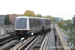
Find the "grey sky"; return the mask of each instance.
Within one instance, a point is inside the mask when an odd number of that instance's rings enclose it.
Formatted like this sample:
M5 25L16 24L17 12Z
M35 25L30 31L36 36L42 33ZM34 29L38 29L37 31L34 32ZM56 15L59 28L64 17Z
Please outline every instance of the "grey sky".
M72 19L72 18L75 14L75 0L0 0L0 14L13 14L11 13L19 14L23 14L26 10L30 10L35 12L35 14L39 14L38 13L42 15L46 15L44 16L49 15L56 17L62 17L64 19Z

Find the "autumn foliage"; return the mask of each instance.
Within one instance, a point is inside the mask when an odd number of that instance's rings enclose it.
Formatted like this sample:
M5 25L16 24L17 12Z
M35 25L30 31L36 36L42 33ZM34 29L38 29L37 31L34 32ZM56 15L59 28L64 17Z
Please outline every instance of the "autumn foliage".
M38 17L49 18L51 19L51 22L54 22L54 17L49 15L45 16L44 16L40 14L35 15L35 13L34 12L30 10L26 10L24 13L23 15L22 13L22 16L26 16L33 17Z
M36 16L34 12L29 10L27 10L24 12L25 13L21 15L26 16L31 16L35 17Z

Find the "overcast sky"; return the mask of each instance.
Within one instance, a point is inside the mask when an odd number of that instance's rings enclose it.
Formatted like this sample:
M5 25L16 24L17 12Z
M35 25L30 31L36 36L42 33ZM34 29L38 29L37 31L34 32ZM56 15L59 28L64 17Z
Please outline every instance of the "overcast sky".
M50 15L56 17L62 17L64 19L72 19L72 18L75 14L75 0L0 0L0 14L13 14L11 13L19 14L23 14L26 10L30 10L35 12L35 14L39 14L38 13L45 16L48 15Z

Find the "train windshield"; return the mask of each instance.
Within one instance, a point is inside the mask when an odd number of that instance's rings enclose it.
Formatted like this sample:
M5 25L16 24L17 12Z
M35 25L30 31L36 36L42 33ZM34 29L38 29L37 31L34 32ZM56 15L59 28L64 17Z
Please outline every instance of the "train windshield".
M16 22L16 29L25 29L27 24L27 18L18 18Z

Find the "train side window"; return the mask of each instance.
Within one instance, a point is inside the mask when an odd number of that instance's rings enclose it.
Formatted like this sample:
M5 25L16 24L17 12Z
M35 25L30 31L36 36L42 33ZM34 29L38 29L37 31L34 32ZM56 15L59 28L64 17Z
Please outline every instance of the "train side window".
M47 25L47 18L46 20L46 27Z
M41 28L43 23L42 20L41 18L41 20Z
M41 28L43 24L42 18L41 21Z
M48 21L48 27L49 25L49 19Z
M50 19L49 21L49 27L50 25Z
M46 27L47 25L47 18L46 20Z
M41 24L40 22L41 22L39 18L39 26L40 28Z
M31 21L29 21L30 23L30 29L32 29L34 25L33 20L33 18L28 19Z
M43 19L41 19L41 26L45 25L44 24Z
M34 29L36 24L35 23L35 18L33 18L33 27Z
M47 27L48 25L48 18L47 20Z
M47 20L47 27L48 25L48 18Z
M31 20L32 24L31 22L32 28L35 28L35 19L33 17Z
M38 28L37 22L38 23L36 18L35 20L35 27Z
M31 18L29 18L30 30L31 28Z
M36 27L36 19L34 19L35 21L35 29Z
M44 25L45 27L45 19L43 19Z
M46 25L46 18L45 20L45 27Z
M39 27L41 27L41 22L39 18Z
M46 18L45 20L45 27L46 25Z
M39 28L39 19L37 19L37 23L38 22L37 24Z
M34 28L34 19L32 17L32 28Z
M49 21L49 27L50 25L50 19Z
M48 18L47 20L47 27L48 25Z

